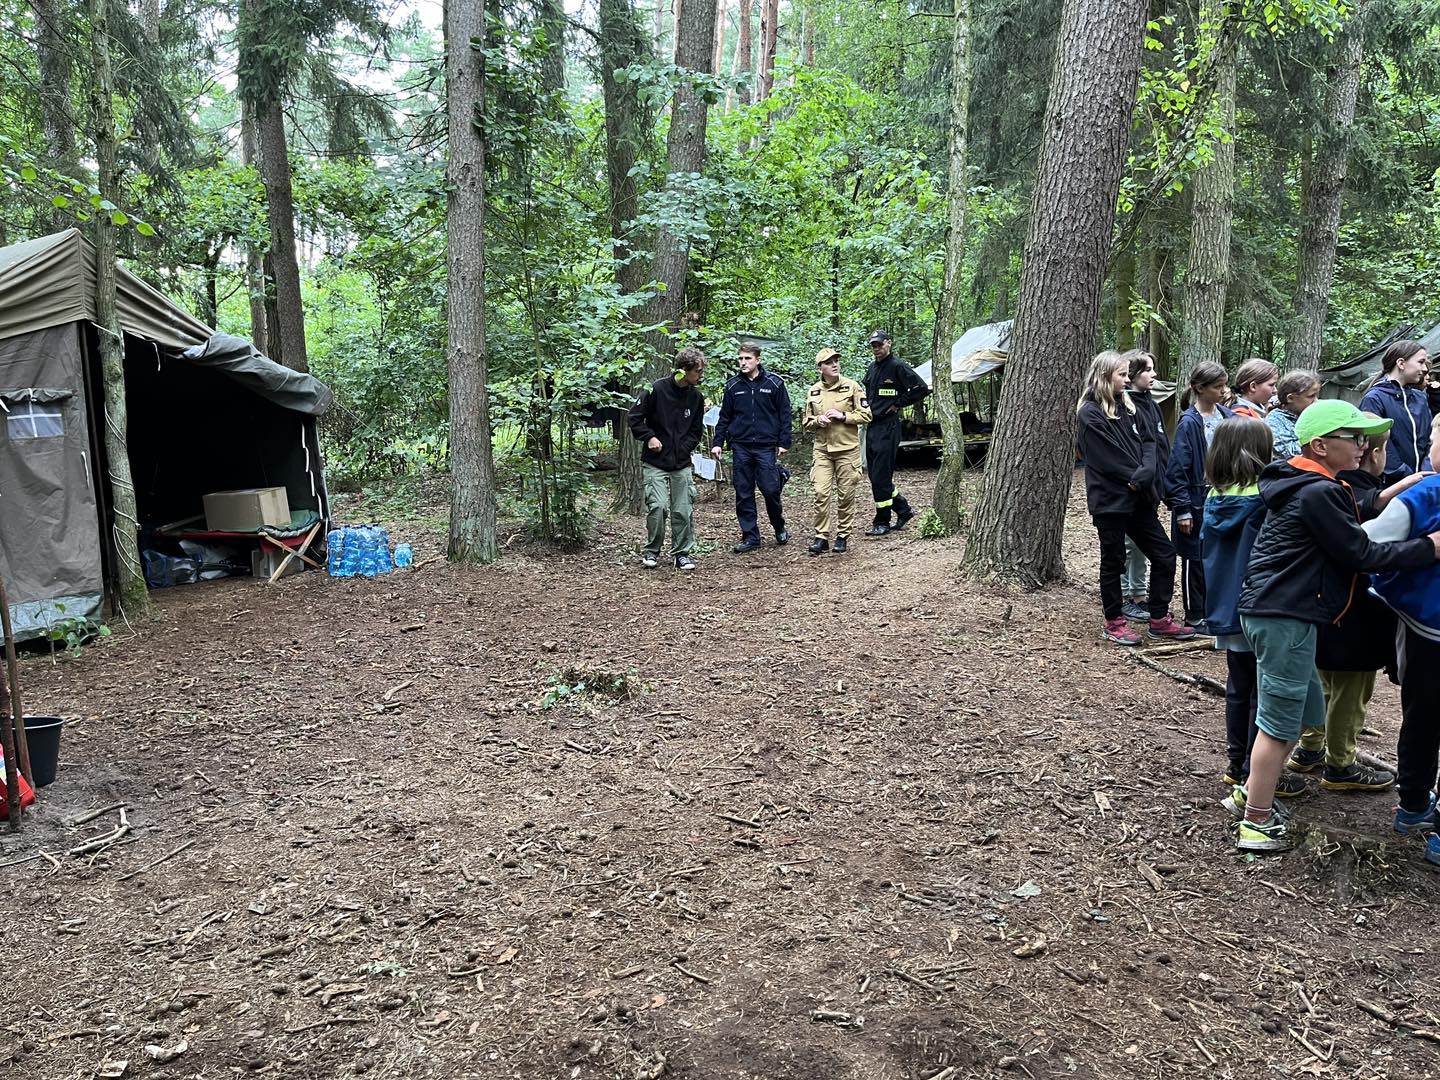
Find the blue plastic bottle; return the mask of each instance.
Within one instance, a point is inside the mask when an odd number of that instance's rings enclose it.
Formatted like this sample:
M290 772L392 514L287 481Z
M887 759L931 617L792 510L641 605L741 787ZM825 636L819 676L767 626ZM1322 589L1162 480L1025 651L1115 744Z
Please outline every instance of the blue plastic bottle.
M342 530L343 536L342 540L343 550L340 568L340 577L351 577L356 575L359 568L360 552L360 541L357 530L351 527L346 527Z
M331 529L327 535L327 571L330 576L340 576L340 568L343 550L343 529Z
M377 573L383 574L390 573L393 569L388 532L384 527L376 527L375 532L376 541L375 548Z
M375 554L376 538L371 527L365 526L357 530L361 538L360 545L361 553L359 571L362 576L369 577L376 576L378 569Z
M413 550L411 544L407 543L403 543L396 546L394 553L394 563L397 568L403 568L410 567L413 563Z

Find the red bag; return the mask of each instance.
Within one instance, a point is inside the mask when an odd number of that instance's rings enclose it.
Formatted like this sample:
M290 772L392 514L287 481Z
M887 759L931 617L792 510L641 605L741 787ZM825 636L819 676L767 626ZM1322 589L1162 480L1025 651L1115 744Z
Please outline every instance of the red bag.
M5 783L3 766L4 760L3 751L0 751L0 821L7 820L9 815L8 789ZM22 810L35 802L36 798L33 790L22 774L17 771L16 775L20 795L19 804Z

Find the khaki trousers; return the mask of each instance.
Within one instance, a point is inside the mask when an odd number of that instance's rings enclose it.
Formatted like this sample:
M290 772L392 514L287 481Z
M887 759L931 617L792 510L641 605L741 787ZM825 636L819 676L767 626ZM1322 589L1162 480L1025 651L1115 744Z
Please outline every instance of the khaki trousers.
M1323 729L1305 727L1298 745L1307 750L1324 750L1326 766L1344 769L1356 762L1358 737L1363 726L1376 683L1376 672L1321 671L1319 675L1324 689L1327 709L1326 724Z
M828 451L818 447L814 449L811 477L815 490L815 536L830 539L832 526L831 503L833 493L838 509L838 536L849 537L853 528L855 499L860 477L860 450L858 446L850 450Z

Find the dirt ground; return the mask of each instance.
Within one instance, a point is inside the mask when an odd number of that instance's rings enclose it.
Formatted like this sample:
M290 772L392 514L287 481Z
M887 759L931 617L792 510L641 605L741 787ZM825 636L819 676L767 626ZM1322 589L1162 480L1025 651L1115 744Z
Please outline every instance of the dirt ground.
M7 973L0 1075L26 1077L743 1078L760 1080L1304 1076L1421 1078L1440 1075L1440 1041L1435 1013L1435 877L1389 832L1390 796L1311 795L1298 810L1314 827L1303 850L1278 859L1237 857L1223 811L1221 701L1147 669L1100 640L1092 535L1076 493L1067 553L1078 584L1031 595L977 587L956 575L963 541L900 536L856 544L847 557L807 557L808 499L800 476L788 492L797 543L735 558L729 492L700 502L701 566L692 576L638 567L638 521L602 521L596 545L578 554L543 554L515 538L494 567L460 571L437 559L441 536L396 522L391 536L418 542L420 568L371 581L303 574L271 587L244 579L156 592L159 618L70 657L26 659L23 686L33 711L66 715L61 771L18 837L0 831L0 939ZM1398 700L1384 688L1364 748L1392 756ZM120 804L130 831L100 853L66 853L120 825ZM1189 653L1164 662L1224 678L1215 655ZM900 487L923 505L934 473L908 471Z

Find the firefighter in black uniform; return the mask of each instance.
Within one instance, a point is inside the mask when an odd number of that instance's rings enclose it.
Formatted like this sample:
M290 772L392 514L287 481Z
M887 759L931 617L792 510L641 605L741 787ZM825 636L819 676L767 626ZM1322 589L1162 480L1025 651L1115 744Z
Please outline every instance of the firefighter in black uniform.
M930 392L923 380L912 368L893 355L893 338L887 330L877 330L868 338L873 358L862 380L873 417L866 434L866 452L867 468L876 509L872 527L865 531L867 536L882 536L891 531L892 509L895 515L894 528L903 528L915 515L908 502L894 490L893 475L900 437L900 414L903 409L920 401Z

